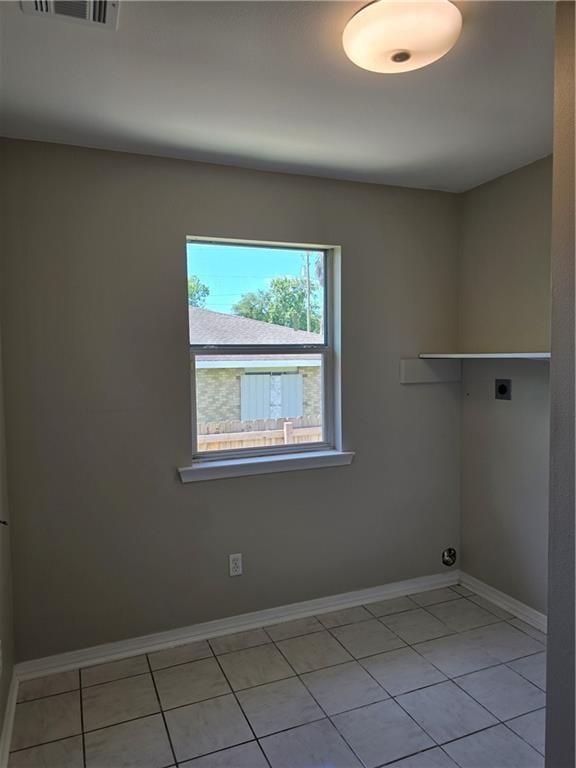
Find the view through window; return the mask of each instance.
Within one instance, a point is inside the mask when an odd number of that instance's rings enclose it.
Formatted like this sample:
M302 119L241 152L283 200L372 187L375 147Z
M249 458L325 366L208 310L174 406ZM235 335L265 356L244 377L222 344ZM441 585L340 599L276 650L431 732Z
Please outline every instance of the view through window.
M324 447L329 438L325 415L330 362L329 330L326 326L328 253L321 250L204 241L188 239L187 246L188 304L192 377L195 396L194 440L196 453L238 452L247 454L292 451L298 446L305 448Z

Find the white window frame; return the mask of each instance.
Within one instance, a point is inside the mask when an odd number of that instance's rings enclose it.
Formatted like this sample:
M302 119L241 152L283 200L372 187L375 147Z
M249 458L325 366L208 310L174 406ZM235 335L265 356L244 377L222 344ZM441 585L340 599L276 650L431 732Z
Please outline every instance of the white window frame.
M291 243L194 236L188 236L185 241L211 244L243 245L254 247L317 251L324 252L324 322L325 336L323 344L288 345L190 345L190 381L192 466L179 469L182 482L234 476L346 464L351 463L354 453L343 451L341 421L341 333L340 310L340 272L341 250L339 246L304 243ZM198 450L196 401L196 357L227 354L287 354L318 354L322 355L323 389L323 442L274 446L205 452Z

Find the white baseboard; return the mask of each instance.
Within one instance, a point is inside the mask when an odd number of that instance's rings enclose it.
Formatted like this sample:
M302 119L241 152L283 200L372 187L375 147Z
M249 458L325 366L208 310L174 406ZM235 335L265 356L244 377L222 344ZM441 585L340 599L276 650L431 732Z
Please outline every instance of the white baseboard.
M8 763L10 743L12 734L17 697L18 689L18 679L14 670L13 672L10 684L0 736L0 768L7 768Z
M503 609L508 611L532 626L543 632L547 632L547 619L546 615L539 612L523 603L492 587L480 580L464 572L460 572L460 583Z
M370 588L291 604L180 628L20 663L15 666L11 681L0 739L0 768L7 768L8 756L17 699L18 683L23 680L96 664L104 663L143 653L149 653L192 641L206 639L341 609L458 584L463 585L541 631L546 631L547 620L546 616L470 575L455 569L451 571Z
M457 584L461 575L456 569L449 572L406 580L361 590L339 594L221 619L107 644L24 662L16 664L16 673L19 680L23 680L86 666L103 663L142 653L154 652L191 641L210 638L340 609Z
M149 653L192 641L206 639L332 611L452 585L460 583L531 625L542 631L546 631L546 616L468 574L455 570L445 573L432 575L341 594L329 596L197 624L190 626L28 661L16 664L15 675L21 680L111 661L143 653Z

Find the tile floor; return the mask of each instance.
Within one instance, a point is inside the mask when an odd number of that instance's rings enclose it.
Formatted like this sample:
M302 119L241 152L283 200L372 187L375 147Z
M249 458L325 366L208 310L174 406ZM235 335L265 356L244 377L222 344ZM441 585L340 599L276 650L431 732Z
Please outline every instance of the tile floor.
M379 602L204 641L200 641L145 655L20 683L8 768L171 768L376 768L387 764L401 768L539 768L544 765L545 635L460 586Z

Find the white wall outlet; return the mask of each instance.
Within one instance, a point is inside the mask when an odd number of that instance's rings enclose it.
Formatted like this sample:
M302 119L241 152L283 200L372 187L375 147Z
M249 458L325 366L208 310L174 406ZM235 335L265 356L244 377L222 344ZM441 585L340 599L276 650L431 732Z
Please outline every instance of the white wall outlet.
M229 554L229 575L232 577L236 576L240 576L243 574L242 553L238 553L234 554Z

